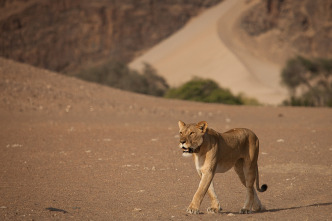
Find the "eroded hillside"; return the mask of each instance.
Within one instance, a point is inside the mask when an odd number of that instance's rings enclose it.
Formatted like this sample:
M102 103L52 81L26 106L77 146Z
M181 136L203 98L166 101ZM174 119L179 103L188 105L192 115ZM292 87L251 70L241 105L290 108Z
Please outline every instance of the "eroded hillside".
M134 57L180 28L187 22L189 18L199 13L206 8L214 5L221 0L163 1L145 0L141 1L129 0L124 1L120 0L103 1L73 0L69 1L65 0L56 1L46 0L17 0L13 1L0 1L0 56L41 67L60 72L73 72L81 68L107 60L114 59L124 62L128 62Z
M271 60L282 64L291 57L298 55L309 57L332 57L332 0L306 0L302 1L282 0L255 0L248 3L252 5L249 10L244 13L241 18L239 24L243 32L240 36L246 41L246 46L254 51L260 50L262 54Z

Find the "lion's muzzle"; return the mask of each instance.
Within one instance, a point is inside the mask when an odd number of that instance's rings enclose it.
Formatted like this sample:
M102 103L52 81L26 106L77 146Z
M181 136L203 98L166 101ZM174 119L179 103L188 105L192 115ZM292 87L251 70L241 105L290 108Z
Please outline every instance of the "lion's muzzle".
M192 154L194 152L193 148L190 148L182 147L183 151L183 153L188 153Z
M190 155L194 152L194 149L190 147L188 147L186 142L180 142L180 145L179 145L183 152L184 157L185 156Z

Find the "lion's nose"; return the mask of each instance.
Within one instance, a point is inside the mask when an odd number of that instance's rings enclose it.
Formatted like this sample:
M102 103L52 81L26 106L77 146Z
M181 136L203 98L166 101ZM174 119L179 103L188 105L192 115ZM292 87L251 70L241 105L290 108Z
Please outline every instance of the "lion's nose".
M184 140L185 141L180 141L181 144L185 144L186 141Z

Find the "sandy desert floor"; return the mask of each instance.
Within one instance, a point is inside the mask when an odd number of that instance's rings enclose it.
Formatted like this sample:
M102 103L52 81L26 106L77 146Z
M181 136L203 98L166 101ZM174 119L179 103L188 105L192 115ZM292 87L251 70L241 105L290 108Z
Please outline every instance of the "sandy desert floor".
M332 208L332 168L331 164L332 150L332 110L324 108L258 107L216 105L164 99L130 93L100 86L0 58L0 195L0 220L218 220L330 220ZM215 189L221 201L223 212L219 214L207 214L206 209L209 205L209 198L205 198L201 206L202 215L189 215L185 212L199 183L192 159L182 157L182 153L178 146L178 120L189 122L207 121L211 127L222 132L235 127L245 127L254 130L260 139L260 155L259 160L260 182L268 184L269 188L265 193L258 194L267 211L245 215L237 213L244 203L245 191L233 170L215 177Z

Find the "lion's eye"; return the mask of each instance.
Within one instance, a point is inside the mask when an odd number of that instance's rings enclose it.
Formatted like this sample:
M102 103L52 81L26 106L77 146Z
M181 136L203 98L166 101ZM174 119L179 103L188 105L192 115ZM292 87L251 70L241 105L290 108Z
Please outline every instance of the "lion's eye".
M180 132L180 136L181 135L184 133Z
M195 133L196 132L191 132L190 135L194 135Z

